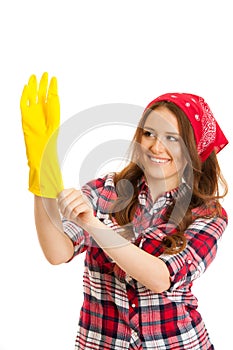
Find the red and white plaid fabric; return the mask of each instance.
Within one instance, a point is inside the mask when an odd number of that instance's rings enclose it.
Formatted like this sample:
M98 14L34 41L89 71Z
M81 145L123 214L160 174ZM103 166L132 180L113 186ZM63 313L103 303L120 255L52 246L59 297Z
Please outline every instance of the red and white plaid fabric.
M81 311L75 349L81 350L122 350L126 349L175 350L214 350L201 316L197 310L198 303L191 290L193 281L203 273L213 260L216 254L218 242L227 225L227 218L196 219L194 223L186 230L187 246L182 252L175 255L164 255L161 241L165 235L166 223L164 216L175 194L176 190L164 194L153 204L148 188L143 178L138 185L139 197L139 204L133 219L135 238L134 243L147 252L162 259L167 265L171 276L171 286L168 291L159 294L153 292L132 278L115 265L113 261L93 242L90 236L73 222L63 219L64 232L71 238L75 247L75 255L86 251L83 282L84 286L84 300ZM117 226L109 218L108 211L109 205L117 198L113 180L113 173L104 178L95 180L85 185L82 189L92 203L95 212L98 218L111 227ZM139 260L134 264L140 264Z

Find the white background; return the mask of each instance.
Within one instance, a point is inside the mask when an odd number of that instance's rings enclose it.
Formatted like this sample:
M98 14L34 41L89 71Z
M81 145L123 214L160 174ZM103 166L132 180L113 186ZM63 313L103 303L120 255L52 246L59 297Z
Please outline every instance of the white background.
M166 92L190 92L204 96L231 143L219 156L221 166L230 187L230 193L224 204L230 216L230 222L222 240L217 258L203 277L196 283L194 290L199 300L199 308L217 350L229 350L232 345L232 316L233 310L231 298L232 232L231 210L232 194L232 178L230 168L232 161L232 87L233 75L232 37L233 29L231 1L198 0L194 1L180 0L139 1L135 0L61 1L8 0L0 4L1 59L0 70L0 106L1 178L0 289L0 350L73 350L82 296L82 269L83 257L78 257L69 264L53 267L45 259L38 243L33 218L33 195L27 191L28 171L20 117L19 100L23 86L32 72L39 76L45 71L58 77L61 106L61 118L63 122L78 112L88 108L106 103L129 103L144 106L155 97Z

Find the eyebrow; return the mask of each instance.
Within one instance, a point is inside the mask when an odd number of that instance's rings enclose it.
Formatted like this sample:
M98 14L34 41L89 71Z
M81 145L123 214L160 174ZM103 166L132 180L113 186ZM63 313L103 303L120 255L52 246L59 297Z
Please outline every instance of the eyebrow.
M156 132L156 130L150 127L146 126L145 126L141 129L146 130ZM179 135L177 136L181 135L180 134L176 132L168 131L166 131L165 134Z

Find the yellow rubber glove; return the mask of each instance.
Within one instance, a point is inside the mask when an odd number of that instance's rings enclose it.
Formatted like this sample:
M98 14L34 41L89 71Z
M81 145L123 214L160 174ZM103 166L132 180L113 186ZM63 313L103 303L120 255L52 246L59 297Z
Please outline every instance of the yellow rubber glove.
M20 104L22 119L22 126L24 134L29 169L29 190L36 195L49 198L56 198L59 193L63 190L63 183L57 153L57 138L59 130L60 118L60 106L57 88L57 79L53 76L48 87L48 73L44 73L41 79L38 87L36 76L32 75L29 79L28 84L24 87L21 98Z

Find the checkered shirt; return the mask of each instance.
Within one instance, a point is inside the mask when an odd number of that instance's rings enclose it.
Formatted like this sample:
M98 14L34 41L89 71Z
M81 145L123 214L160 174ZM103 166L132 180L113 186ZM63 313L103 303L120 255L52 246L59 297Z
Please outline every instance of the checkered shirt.
M138 184L139 202L133 220L135 238L132 242L148 253L160 258L165 262L169 270L171 278L171 286L167 291L160 293L153 292L121 270L92 239L89 234L74 223L63 218L64 231L74 243L74 256L86 251L83 281L84 291L84 300L81 310L75 349L82 350L122 350L126 349L175 350L213 350L214 347L211 342L201 316L197 310L198 305L196 297L192 293L191 289L193 281L201 276L216 256L217 244L227 226L227 218L216 217L207 219L201 218L196 219L186 230L187 246L182 252L174 255L165 255L161 243L167 229L166 225L165 214L177 190L165 193L153 204L146 182L142 179ZM88 197L93 206L95 214L100 220L115 230L118 225L109 219L108 208L117 197L113 179L114 174L108 174L107 176L90 182L82 188L83 193Z

